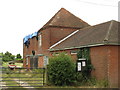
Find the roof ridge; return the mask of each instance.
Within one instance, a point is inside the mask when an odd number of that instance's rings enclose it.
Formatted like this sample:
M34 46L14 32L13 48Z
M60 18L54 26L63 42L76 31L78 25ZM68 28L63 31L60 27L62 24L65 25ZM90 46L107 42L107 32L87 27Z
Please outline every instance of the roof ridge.
M66 9L64 8L62 8L59 10L63 9L67 11L69 13L77 18L83 22L89 25L88 23L84 21L80 18L72 13Z
M108 41L110 32L112 29L113 24L114 20L112 20L110 24L107 32L103 42L104 42Z
M49 47L49 49L50 49L56 46L64 41L78 32L80 30L77 30L73 32L67 36L56 43Z
M76 23L74 27L74 25L72 26L71 24L71 27L82 28L82 27L91 26L89 24L78 17L69 11L64 8L60 8L62 9L58 10L58 12L54 14L54 15L45 25L44 24L42 28L37 31L39 31L45 29L47 27L51 26L55 26L56 25L54 21L56 21L57 18L58 22L57 23L61 24L60 20L59 19L59 18L63 18L61 20L67 17L61 16L63 17L59 17L60 14L60 16L65 14L62 12L66 12L68 14L74 19L76 18L77 22L79 21L79 24L81 24L81 27L80 25L76 25ZM62 23L66 26L63 27L70 26L67 24ZM68 23L68 21L66 21L64 22ZM58 15L58 16L57 17L57 15ZM72 24L73 24L73 23L72 22ZM60 26L61 26L61 25L60 24Z
M50 20L50 22L48 21L50 24L54 18L55 17L63 10L64 10L70 14L77 18L83 22L89 25L89 24L78 17L66 9L65 8L61 8ZM50 26L52 26L51 24ZM47 24L47 23L46 22L46 24Z
M45 28L43 27L45 26L50 23L51 23L51 22L54 18L63 8L62 8L56 13L55 14L45 25L41 28Z

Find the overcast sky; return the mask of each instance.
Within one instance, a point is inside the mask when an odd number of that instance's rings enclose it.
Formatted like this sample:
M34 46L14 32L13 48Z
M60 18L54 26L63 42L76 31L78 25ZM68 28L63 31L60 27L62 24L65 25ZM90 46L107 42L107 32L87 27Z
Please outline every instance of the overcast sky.
M100 23L112 20L117 20L118 22L118 1L120 0L0 0L0 52L4 52L8 51L14 54L21 53L19 54L23 54L23 38L27 35L39 30L60 8L64 8L66 9L78 17L85 21L91 25L95 25Z

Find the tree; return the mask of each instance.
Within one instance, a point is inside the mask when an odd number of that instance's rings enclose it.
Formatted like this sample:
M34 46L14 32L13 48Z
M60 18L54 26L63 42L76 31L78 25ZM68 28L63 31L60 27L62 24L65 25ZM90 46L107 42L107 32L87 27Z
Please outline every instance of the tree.
M4 55L3 53L2 59L5 63L6 62L10 61L15 60L15 55L13 55L9 52L7 51Z
M0 53L0 58L2 58L3 54L4 53Z
M17 54L16 57L17 60L21 60L22 56L19 54Z

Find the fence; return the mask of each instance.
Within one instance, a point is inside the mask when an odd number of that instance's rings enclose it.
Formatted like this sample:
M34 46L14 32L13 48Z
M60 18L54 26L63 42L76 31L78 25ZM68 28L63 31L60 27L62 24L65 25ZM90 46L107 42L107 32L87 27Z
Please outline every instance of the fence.
M43 87L45 83L45 68L39 68L35 69L31 68L29 69L25 68L21 68L10 70L12 69L6 68L2 68L2 78L1 76L2 80L1 79L2 83L1 84L2 88L6 87L10 88L8 87L23 87L25 88L30 87L28 88L33 87Z

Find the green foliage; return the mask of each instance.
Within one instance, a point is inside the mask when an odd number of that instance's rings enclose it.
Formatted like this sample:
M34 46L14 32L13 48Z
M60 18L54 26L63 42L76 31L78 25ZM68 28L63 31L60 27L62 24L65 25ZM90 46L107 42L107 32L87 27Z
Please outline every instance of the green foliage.
M0 53L0 56L4 55L2 54L4 53Z
M78 59L81 58L85 58L86 60L86 65L82 71L83 76L88 77L90 77L91 71L93 68L92 64L91 63L90 56L90 52L89 48L84 48L80 49L80 50L77 55Z
M23 57L19 54L17 54L16 57L16 59L21 59Z
M11 53L7 51L6 53L0 53L0 59L2 56L2 61L5 62L7 62L12 61L16 59L17 60L23 60L21 55L20 54L14 55Z
M76 77L75 73L76 75L75 65L72 60L70 56L66 55L63 53L62 53L57 56L50 58L47 72L48 76L48 81L53 84L56 85L60 86L64 86L73 84L74 80L75 82L75 75Z
M45 71L44 67L43 69L39 68L41 69L37 68L39 69L33 69L32 72L37 73L44 73Z
M15 60L15 55L13 55L9 52L7 51L4 55L3 53L2 59L5 63L6 62L10 61Z
M2 60L3 54L4 53L0 53L0 60Z
M17 54L16 56L16 60L23 60L22 56L20 55L22 54Z
M97 80L97 79L92 77L92 78L87 79L87 82L83 84L86 84L88 86L92 86L100 88L108 87L109 85L108 80L105 79L101 80Z
M94 77L88 77L84 76L81 72L77 72L76 75L76 81L75 85L78 86L88 86L93 87L102 88L109 87L109 84L107 79L98 80Z

